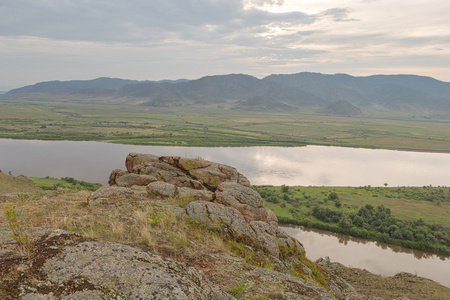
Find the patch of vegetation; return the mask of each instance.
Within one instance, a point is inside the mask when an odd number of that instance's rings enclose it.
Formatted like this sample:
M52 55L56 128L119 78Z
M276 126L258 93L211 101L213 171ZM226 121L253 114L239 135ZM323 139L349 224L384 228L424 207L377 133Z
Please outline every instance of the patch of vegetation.
M290 187L287 191L285 187L263 186L254 186L264 199L266 206L273 210L281 223L298 225L326 230L403 246L409 248L430 251L441 254L450 255L450 187L398 187L394 188L380 187Z
M39 187L44 190L57 190L58 188L74 190L82 190L95 191L103 185L99 183L93 183L77 180L73 178L69 177L65 177L58 179L47 176L48 177L30 177L31 180Z
M19 253L25 256L29 256L30 255L34 245L33 240L33 235L31 227L26 228L25 226L30 226L30 222L23 222L19 220L17 214L16 205L11 204L4 207L4 213L8 223L7 228L11 229L11 235L10 233L11 238L15 240L19 248Z
M20 176L16 176L5 174L0 171L0 194L13 193L34 193L42 190L31 180L25 176L21 175Z

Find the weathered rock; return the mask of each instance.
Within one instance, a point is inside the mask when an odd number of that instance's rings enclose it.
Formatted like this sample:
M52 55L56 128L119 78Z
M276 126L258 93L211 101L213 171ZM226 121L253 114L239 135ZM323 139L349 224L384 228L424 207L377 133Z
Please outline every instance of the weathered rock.
M230 182L243 183L250 187L248 180L241 174L237 172L234 168L227 166L213 163L206 167L202 168L197 168L189 170L189 174L196 179L201 181L206 186L212 190L215 190L221 183L226 182Z
M140 175L132 173L128 173L128 174L123 175L116 179L116 183L118 186L129 187L137 185L138 186L143 186L147 185L152 182L157 181L157 180L154 176L148 175Z
M274 222L277 226L278 224L278 219L274 212L267 208L264 209L266 209L267 217L267 222L272 223L270 222Z
M146 187L146 189L149 195L156 195L164 197L174 197L178 195L178 191L177 187L172 184L165 182L158 181L150 183Z
M208 190L206 189L200 190L182 187L181 187L179 188L178 189L178 195L179 197L192 198L196 200L211 201L214 199L214 194Z
M0 260L1 264L8 262L10 268L17 271L18 276L24 280L13 287L21 290L21 299L33 300L40 299L63 299L67 300L86 299L234 299L232 296L222 291L194 269L185 265L145 251L120 244L110 242L88 241L83 237L66 231L43 228L33 228L33 240L38 241L31 257L19 259L10 256L8 252L0 251ZM5 251L9 248L14 249L17 244L10 236L11 230L0 227L0 244ZM1 269L2 272L8 269Z
M250 225L245 220L240 212L231 207L227 207L221 204L203 201L196 201L188 204L186 210L187 215L193 219L205 223L211 223L224 226L225 230L234 238L238 240L256 241L256 236Z
M138 165L134 167L133 172L140 175L146 175L155 177L157 180L166 182L175 185L179 187L188 187L198 189L204 189L203 185L198 181L190 178L182 171L166 163L162 162L155 162L152 164L142 165Z
M264 206L263 200L259 193L248 187L246 187L234 182L224 182L218 186L216 192L216 201L226 206L230 206L236 208L244 217L248 221L258 220L268 222L269 220L267 209ZM276 219L271 213L270 220Z
M234 299L212 284L194 269L160 256L120 244L107 242L85 242L74 246L66 247L63 252L45 263L42 270L50 281L61 285L68 284L72 281L81 278L96 286L122 294L134 299Z
M116 169L112 171L109 177L109 181L108 182L111 186L116 184L117 179L126 174L127 174L127 172L119 169Z
M137 186L130 188L115 186L103 186L91 194L90 199L94 200L107 199L107 200L122 199L135 198L133 197L142 198L144 195L146 198L147 194L144 187Z
M127 171L131 173L133 172L133 168L137 165L145 163L150 163L158 160L158 157L154 155L149 154L131 153L127 155L125 163Z
M250 225L256 234L256 239L261 243L262 247L266 250L273 256L278 257L280 253L278 244L277 235L279 231L278 227L270 224L266 222L258 221L251 221Z
M215 264L221 265L221 272L225 280L234 280L236 270L239 270L240 275L239 278L252 278L250 282L245 281L243 282L251 291L250 296L261 294L268 290L272 291L273 299L285 299L289 300L310 299L318 299L327 300L336 299L334 296L323 288L306 280L286 274L264 268L248 265L243 266L242 260L236 257L224 254L208 254L215 260Z

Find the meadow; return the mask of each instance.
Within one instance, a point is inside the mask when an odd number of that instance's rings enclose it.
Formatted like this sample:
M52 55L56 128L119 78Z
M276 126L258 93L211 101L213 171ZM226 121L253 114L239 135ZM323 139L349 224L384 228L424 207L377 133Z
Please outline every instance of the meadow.
M324 187L254 186L264 199L265 205L275 213L279 219L280 223L300 225L313 228L318 228L359 237L367 238L415 249L426 249L438 253L450 255L450 188L429 186L419 187Z
M293 146L316 145L438 152L450 152L450 121L440 120L401 118L395 119L391 116L381 117L344 117L306 113L271 113L244 111L196 109L181 107L162 108L137 106L86 104L71 102L22 101L2 96L0 100L0 138L51 140L71 140L78 141L85 140L106 141L123 144L181 146Z

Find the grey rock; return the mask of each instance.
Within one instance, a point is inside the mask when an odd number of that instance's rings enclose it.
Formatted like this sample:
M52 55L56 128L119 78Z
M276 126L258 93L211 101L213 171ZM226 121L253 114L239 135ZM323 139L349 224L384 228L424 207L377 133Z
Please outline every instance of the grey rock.
M153 182L147 185L146 189L149 195L155 195L165 197L174 197L178 195L178 190L176 186L172 184L166 182L156 181L158 182Z
M116 169L112 171L109 177L109 181L108 182L111 186L116 184L117 179L126 174L127 174L127 172L119 169Z
M205 167L201 168L197 168L189 170L189 174L194 178L202 182L206 186L212 190L215 190L221 183L226 182L235 182L240 184L244 184L249 187L250 185L249 181L241 174L234 168L228 166L215 163L211 163L211 164Z
M60 255L51 259L44 264L42 270L52 282L63 285L77 278L82 278L97 286L123 294L133 299L234 299L212 284L194 269L171 260L124 245L107 242L84 242L74 246L66 247Z
M188 187L196 189L203 189L203 185L199 182L190 178L182 171L166 163L154 162L153 164L145 165L138 165L134 167L133 172L140 175L147 175L155 177L157 180L166 182L177 186L178 187Z
M261 244L263 248L267 251L273 256L278 257L280 253L278 243L277 237L276 236L279 229L275 226L265 222L259 221L251 221L250 225L256 234L256 237Z
M136 165L143 164L153 162L158 160L158 157L154 155L149 154L131 153L127 155L125 163L126 168L131 174L133 169Z
M147 185L152 182L157 181L157 178L153 176L149 175L140 175L132 173L128 173L128 174L123 175L116 179L115 183L119 186L125 187L138 186L143 186Z
M233 182L224 182L219 185L215 193L217 202L222 204L226 206L230 206L235 208L241 212L241 213L247 221L251 221L258 220L267 222L269 221L267 209L264 206L263 200L259 193L252 189ZM274 219L271 213L270 218L272 220Z
M133 190L125 187L111 186L104 186L102 187L101 187L91 194L90 198L94 200L101 199L121 199L130 198L134 196L135 194Z
M192 199L198 200L209 201L213 201L214 197L214 194L208 190L207 189L199 190L183 187L179 188L178 189L179 197L194 198Z
M245 220L240 212L233 208L222 205L221 204L203 201L196 201L188 204L186 208L186 212L188 216L195 220L206 223L213 223L223 225L231 236L236 239L239 240L245 239L246 240L256 241L256 235L249 225Z

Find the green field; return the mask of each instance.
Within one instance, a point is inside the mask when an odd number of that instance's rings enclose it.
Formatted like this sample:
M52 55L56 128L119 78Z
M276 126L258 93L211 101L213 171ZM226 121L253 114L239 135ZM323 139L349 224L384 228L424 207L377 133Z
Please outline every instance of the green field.
M298 187L253 186L263 197L266 206L274 212L282 223L302 225L308 227L323 229L405 246L410 248L430 250L442 254L450 255L450 188L426 186L420 187Z
M70 177L64 177L60 179L55 178L47 176L48 177L30 177L31 180L40 188L44 190L55 190L59 188L73 190L85 190L94 191L101 187L103 184L95 183L91 183L74 179Z
M320 145L426 151L450 152L450 121L377 118L341 117L315 114L246 112L225 110L207 110L191 109L183 107L163 108L132 106L85 104L79 104L75 102L47 103L42 101L26 102L0 96L0 138L54 140L88 140L107 141L125 144L187 146L289 146Z

